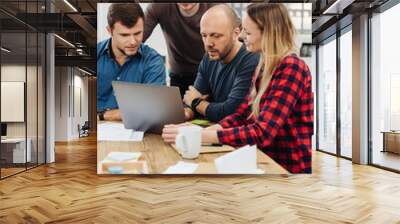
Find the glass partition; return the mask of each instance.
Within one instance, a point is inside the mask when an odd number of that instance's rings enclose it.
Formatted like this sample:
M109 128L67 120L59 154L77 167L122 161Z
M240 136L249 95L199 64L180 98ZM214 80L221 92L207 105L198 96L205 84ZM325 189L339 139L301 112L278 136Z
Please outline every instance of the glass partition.
M400 171L400 102L399 98L400 92L400 68L398 65L398 53L400 49L398 42L400 38L400 33L393 27L397 27L400 20L400 6L399 4L380 14L374 15L371 20L372 40L371 56L372 60L371 85L371 122L372 152L371 159L372 164L395 170Z
M318 138L318 149L327 152L336 154L337 143L336 138L337 129L336 120L336 79L337 75L336 68L336 38L324 44L319 46L318 51L318 102L319 107L318 114L318 125L319 129Z
M341 145L340 150L341 155L348 158L352 158L352 34L351 29L349 31L341 35L340 40L340 128L341 126L340 135L340 141Z
M26 20L27 13L35 13L42 12L45 1L2 1L1 7L16 10L12 13L8 13L4 11L0 11L0 17L2 21L0 24L0 40L1 52L0 61L1 101L0 110L1 128L0 161L0 178L4 178L11 175L21 172L45 162L45 68L45 63L46 57L45 46L46 42L44 34L32 27L22 21Z
M28 54L27 69L27 96L26 100L27 106L26 108L27 112L27 150L30 151L30 157L27 164L28 168L33 167L37 165L38 149L38 141L37 136L38 128L38 85L38 47L37 49L38 41L38 36L36 32L27 33L28 44L27 49Z
M1 104L0 108L1 112L1 119L4 129L2 134L1 147L2 171L1 169L2 178L22 171L26 170L26 162L30 162L31 152L27 147L26 136L27 131L26 118L26 93L27 87L26 83L27 73L27 57L26 44L27 38L26 33L17 33L13 32L7 33L3 32L1 36L2 55L1 60Z

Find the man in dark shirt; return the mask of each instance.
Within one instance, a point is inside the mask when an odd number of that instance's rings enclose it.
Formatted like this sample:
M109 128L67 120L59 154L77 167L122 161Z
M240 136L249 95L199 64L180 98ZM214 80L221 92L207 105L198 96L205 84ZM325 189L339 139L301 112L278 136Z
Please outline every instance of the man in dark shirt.
M199 66L196 80L193 87L191 86L184 96L184 102L188 107L185 108L185 116L187 120L194 119L196 115L200 115L213 122L217 122L228 115L232 114L244 100L250 89L253 74L257 66L259 58L258 54L253 54L246 51L246 48L238 39L240 32L240 21L233 9L226 5L217 5L208 10L203 16L200 23L201 34L207 54L203 58Z
M159 54L153 49L142 44L143 31L144 27L144 14L138 3L115 3L110 6L107 17L108 23L107 30L112 37L97 44L97 68L98 72L97 87L97 109L99 120L121 120L121 117L111 84L113 80L123 81L147 84L165 85L165 78L166 74L163 60Z
M163 32L165 38L168 51L168 61L170 68L170 85L179 87L182 98L189 85L193 85L196 76L197 68L204 54L204 47L200 33L200 20L203 14L210 8L217 4L213 3L150 3L146 9L145 14L144 41L148 39L156 26L159 24Z

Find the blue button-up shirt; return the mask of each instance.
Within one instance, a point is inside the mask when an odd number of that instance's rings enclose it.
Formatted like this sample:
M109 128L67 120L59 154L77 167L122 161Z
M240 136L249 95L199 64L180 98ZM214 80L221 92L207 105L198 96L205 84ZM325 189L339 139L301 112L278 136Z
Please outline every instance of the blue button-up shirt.
M112 85L113 80L147 84L165 85L166 74L163 59L155 50L143 44L140 45L137 53L133 56L129 56L125 63L121 67L118 63L112 56L110 42L111 44L111 38L97 44L97 111L102 111L106 109L116 109L118 107L113 90Z

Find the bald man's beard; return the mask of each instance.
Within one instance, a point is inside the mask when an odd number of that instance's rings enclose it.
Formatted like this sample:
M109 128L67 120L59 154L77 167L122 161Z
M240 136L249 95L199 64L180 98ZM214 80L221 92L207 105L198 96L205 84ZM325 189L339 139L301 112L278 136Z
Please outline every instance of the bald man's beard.
M230 54L234 47L234 42L231 42L230 44L225 47L222 51L216 50L218 53L218 58L214 58L216 59L210 57L210 56L209 54L209 59L212 60L218 60L225 61L226 57ZM215 51L215 49L211 49L211 51ZM210 51L210 49L206 50L209 51Z

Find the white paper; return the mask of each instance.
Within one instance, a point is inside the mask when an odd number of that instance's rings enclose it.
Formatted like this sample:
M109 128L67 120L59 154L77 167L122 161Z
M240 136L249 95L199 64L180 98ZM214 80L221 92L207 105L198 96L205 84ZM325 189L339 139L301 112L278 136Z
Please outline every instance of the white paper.
M141 152L110 152L105 159L113 161L120 162L131 160L136 160L141 156Z
M260 169L256 169L254 173L252 174L264 174L265 173L264 170Z
M256 151L257 149L255 145L253 146L245 146L232 152L226 154L218 158L214 161L217 171L217 173L222 174L260 174L262 170L257 169L257 162Z
M198 166L198 164L193 163L189 163L181 161L179 161L176 165L170 166L165 172L164 170L164 174L190 174L194 173Z
M136 132L130 129L125 129L123 124L121 123L106 122L106 123L99 124L97 127L97 140L100 141L141 141L143 140L144 132Z

